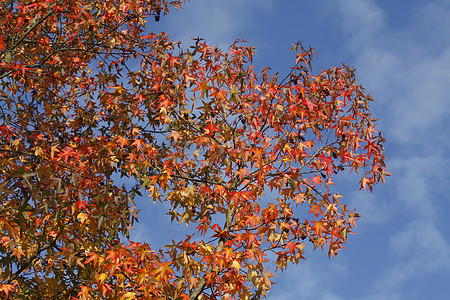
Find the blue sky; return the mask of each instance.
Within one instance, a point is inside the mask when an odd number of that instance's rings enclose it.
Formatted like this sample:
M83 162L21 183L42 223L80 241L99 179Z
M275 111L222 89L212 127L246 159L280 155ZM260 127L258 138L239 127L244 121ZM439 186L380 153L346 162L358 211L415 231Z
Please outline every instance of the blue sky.
M357 79L375 99L371 106L374 116L379 119L379 127L387 140L386 148L388 170L393 176L389 177L385 185L376 186L373 193L359 191L357 180L353 175L338 178L338 191L363 216L358 224L357 235L351 236L345 250L339 254L337 259L328 259L326 253L307 251L307 260L277 275L268 299L332 300L387 299L391 300L448 299L450 292L450 186L449 182L450 170L450 103L449 99L450 77L450 0L427 1L413 0L382 1L366 0L313 1L309 0L191 0L182 10L161 18L159 23L150 22L155 31L164 31L187 46L193 37L204 37L208 43L224 48L238 38L243 38L256 48L255 64L259 67L268 66L281 74L287 74L294 58L288 49L297 41L302 41L305 46L311 45L319 55L313 62L315 72L344 63L357 67ZM142 200L137 202L141 209L140 220L133 234L134 239L149 242L153 247L183 237L183 228L173 228L161 205Z

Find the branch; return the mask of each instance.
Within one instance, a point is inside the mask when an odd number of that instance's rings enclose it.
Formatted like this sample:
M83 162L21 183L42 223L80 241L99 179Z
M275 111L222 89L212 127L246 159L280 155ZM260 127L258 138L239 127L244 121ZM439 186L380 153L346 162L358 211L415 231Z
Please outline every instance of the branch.
M227 187L228 186L224 183L221 183L213 181L212 181L205 179L198 179L190 177L186 177L186 176L172 174L171 176L175 178L182 179L189 181L191 181L201 183L205 183Z
M4 61L7 63L10 63L13 55L19 45L30 33L32 31L54 13L54 9L50 9L41 19L38 19L38 15L36 15L27 27L21 37L15 42L14 42L12 46L8 47L8 49L5 55Z
M59 237L61 234L61 232L59 232L55 238L50 244L43 248L38 249L35 254L28 258L26 262L10 277L8 279L8 283L10 283L18 277L20 273L21 273L25 270L37 259L41 252L42 252L52 247L56 246L56 242Z
M202 277L199 282L196 286L190 293L190 300L198 300L198 298L205 288L206 286L206 281L205 277ZM231 231L230 227L236 211L235 207L229 209L226 215L226 219L224 229L223 231L227 232ZM240 177L236 177L232 185L229 189L232 190L236 190L237 188L242 182L239 178ZM221 237L215 249L216 252L222 251L225 240L225 239ZM206 274L211 272L213 269L213 265L211 265L206 269Z
M190 293L190 300L197 300L200 295L203 291L206 286L206 281L205 277L202 277L197 285ZM229 232L230 230L230 225L234 216L235 210L235 208L231 208L228 212L226 216L226 220L225 224L224 231ZM215 253L216 252L222 251L225 240L224 238L220 238L220 239L215 249ZM211 272L213 269L213 265L211 265L206 269L206 274Z

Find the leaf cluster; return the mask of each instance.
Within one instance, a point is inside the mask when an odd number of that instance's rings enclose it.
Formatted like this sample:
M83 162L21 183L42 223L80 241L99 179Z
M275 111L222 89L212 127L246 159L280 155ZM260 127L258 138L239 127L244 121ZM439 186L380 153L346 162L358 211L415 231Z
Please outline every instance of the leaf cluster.
M361 173L361 189L370 188L390 174L385 170L383 140L368 109L371 98L355 80L354 70L345 65L311 75L311 62L314 52L298 43L293 46L293 67L285 77L271 76L267 68L257 73L251 64L255 50L239 40L225 50L210 46L199 38L186 50L163 34L148 33L150 20L179 7L180 1L139 0L87 1L8 0L1 3L0 46L0 292L5 298L40 299L62 298L73 299L209 299L227 298L258 299L266 296L272 285L269 260L280 270L303 259L307 244L323 249L333 258L342 250L359 216L341 200L341 195L332 192L333 177L344 171ZM168 214L173 222L191 225L192 234L155 252L149 245L129 241L130 231L138 216L134 198L142 195L142 188L155 203L170 203Z

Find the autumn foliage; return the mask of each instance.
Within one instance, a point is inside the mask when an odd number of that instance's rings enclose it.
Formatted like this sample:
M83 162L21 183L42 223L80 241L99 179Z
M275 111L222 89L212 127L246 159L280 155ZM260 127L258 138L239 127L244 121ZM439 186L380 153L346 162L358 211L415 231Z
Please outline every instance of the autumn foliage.
M301 261L307 244L323 249L333 258L342 249L359 216L347 206L340 195L332 192L333 178L340 172L356 172L361 175L361 188L368 189L388 175L385 169L382 138L368 109L371 99L357 83L352 69L346 66L328 69L317 75L311 75L312 50L295 43L293 47L293 67L283 76L270 76L268 68L257 72L251 64L254 49L239 40L225 50L209 46L201 39L194 40L191 47L183 48L163 33L152 33L152 24L170 10L178 9L182 1L144 0L0 0L0 297L14 299L198 299L257 299L268 294L274 270ZM173 222L187 224L192 234L161 249L151 249L149 245L128 240L131 228L138 216L135 201L145 201L141 193L156 203L170 203L168 214Z

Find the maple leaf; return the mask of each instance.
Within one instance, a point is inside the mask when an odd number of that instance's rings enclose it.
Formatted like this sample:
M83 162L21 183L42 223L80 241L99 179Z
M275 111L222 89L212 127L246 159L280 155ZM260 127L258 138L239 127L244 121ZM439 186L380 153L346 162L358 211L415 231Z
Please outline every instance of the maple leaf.
M244 176L248 174L249 169L243 168L240 169L236 171L236 175L238 175L241 181L242 179L243 181Z
M207 122L208 125L204 127L206 135L207 133L210 138L213 136L214 132L216 132L220 131L216 125L215 125L211 119L210 118Z
M349 214L349 220L348 218L349 225L350 223L353 227L357 228L356 223L355 221L360 217L359 214L357 214L353 212Z
M82 298L80 299L89 299L89 292L91 289L90 287L86 286L80 286L80 291L77 296L80 297L84 297Z
M23 251L22 247L19 245L20 246L16 246L13 250L13 256L15 256L20 260L22 256L26 257L26 255Z
M360 189L362 189L366 190L366 187L369 187L370 191L372 191L372 181L371 179L367 177L363 177L360 181L361 185Z
M288 251L292 254L294 254L297 247L297 244L293 242L287 242L285 247L290 250Z
M170 275L174 273L174 272L170 267L170 265L173 263L171 262L167 262L163 263L158 263L158 267L155 269L151 271L156 277L157 280L162 280L160 281L167 282L169 279Z
M84 213L80 213L77 215L77 219L79 219L82 224L86 221L87 218L88 220L88 215Z
M311 182L315 188L318 184L319 186L321 185L323 181L321 177L317 175L315 175L315 176L311 178Z
M316 235L320 237L321 236L323 232L328 232L328 231L324 225L324 222L322 221L316 221L313 227L315 231Z
M252 216L248 216L245 221L245 224L249 224L252 228L259 224L260 220L260 217L258 215L254 215Z
M136 299L136 297L137 293L133 292L129 292L125 293L125 294L121 296L120 300L129 300Z
M310 211L309 209L308 214L312 212L317 219L319 215L319 214L323 214L321 206L316 204L314 204L310 206Z
M129 142L128 141L125 137L121 136L119 136L118 135L117 140L121 148L122 150L126 144L127 146Z
M176 131L172 130L170 134L169 133L168 138L173 138L174 142L177 143L178 139L180 139L182 136Z
M14 291L15 289L15 285L11 284L0 284L0 291L4 293L5 293L5 294L7 298L9 297L9 293Z
M391 176L391 174L385 170L384 166L383 168L380 168L379 172L379 176L383 184L385 183L385 179L384 176Z
M132 145L136 146L137 151L139 151L141 147L141 145L143 145L144 144L141 139L135 139L132 144Z
M264 273L264 278L263 276L264 282L265 286L266 284L267 289L270 289L271 288L271 284L274 283L269 279L275 276L275 274L268 272L268 271L267 269Z

